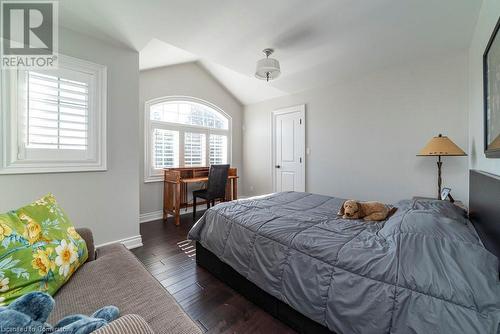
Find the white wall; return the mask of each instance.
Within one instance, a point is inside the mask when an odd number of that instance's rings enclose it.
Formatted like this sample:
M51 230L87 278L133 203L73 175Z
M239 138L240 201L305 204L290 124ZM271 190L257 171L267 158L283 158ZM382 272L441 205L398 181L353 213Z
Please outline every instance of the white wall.
M140 118L140 154L141 162L140 169L141 173L140 182L140 213L144 214L157 212L162 210L163 190L163 182L144 183L144 105L146 101L159 97L170 96L189 96L199 98L209 102L219 107L232 117L232 166L237 167L240 176L242 172L242 140L241 127L243 108L239 101L235 98L215 79L202 67L197 63L192 62L179 65L163 67L140 72L140 106L139 110Z
M290 96L275 99L246 107L244 115L243 165L244 169L243 182L244 193L249 195L272 192L270 152L270 114L272 110L298 104L306 104L306 146L310 147L311 153L306 159L306 191L348 198L379 200L391 202L416 195L427 196L437 196L436 159L415 156L431 137L440 133L447 135L463 149L467 149L467 52L453 56L412 63L402 67L387 69L347 82ZM463 157L444 158L444 185L451 187L453 195L458 199L466 200L467 186L467 158Z
M108 170L103 172L41 174L11 175L0 175L0 212L14 209L29 203L47 193L52 192L77 227L91 227L97 244L131 237L139 235L138 217L139 213L139 164L138 113L137 115L139 74L138 67L138 52L114 46L66 29L60 29L60 53L106 65L108 69L107 114L107 126Z
M500 1L496 0L484 0L479 16L469 52L469 88L470 92L469 107L469 138L470 164L470 168L486 171L495 174L500 175L500 159L487 159L484 154L484 127L483 76L483 54L495 26L500 16Z

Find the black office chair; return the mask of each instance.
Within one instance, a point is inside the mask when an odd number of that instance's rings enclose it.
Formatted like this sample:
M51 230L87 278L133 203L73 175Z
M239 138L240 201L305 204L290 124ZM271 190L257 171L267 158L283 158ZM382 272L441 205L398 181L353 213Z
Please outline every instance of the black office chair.
M225 193L228 176L229 164L223 165L211 165L210 167L207 188L193 191L193 220L197 219L196 218L196 200L198 197L207 200L207 209L210 209L210 204L215 205L215 200L225 198Z

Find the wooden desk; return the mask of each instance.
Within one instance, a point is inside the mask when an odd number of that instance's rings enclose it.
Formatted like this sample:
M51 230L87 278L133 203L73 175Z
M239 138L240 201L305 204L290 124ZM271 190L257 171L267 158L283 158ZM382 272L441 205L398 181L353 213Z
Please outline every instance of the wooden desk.
M181 168L176 168L164 169L164 183L163 206L163 218L164 222L168 217L168 213L174 216L176 225L180 225L180 209L192 206L192 204L189 204L187 199L188 192L187 185L194 183L207 182L208 180L209 167L185 167ZM237 199L237 168L229 168L228 181L226 187L226 201L235 200ZM201 204L205 204L206 200L198 203Z

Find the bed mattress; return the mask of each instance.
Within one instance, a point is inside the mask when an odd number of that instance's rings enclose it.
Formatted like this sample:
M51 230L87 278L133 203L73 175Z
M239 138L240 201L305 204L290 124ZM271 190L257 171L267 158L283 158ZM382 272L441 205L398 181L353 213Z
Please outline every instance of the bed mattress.
M311 319L338 333L500 333L500 285L498 277L498 259L484 248L472 225L465 216L465 212L453 204L443 201L405 200L396 204L397 212L385 222L370 222L343 219L336 215L344 199L307 193L286 192L220 204L210 208L189 232L189 238L197 241L249 280Z

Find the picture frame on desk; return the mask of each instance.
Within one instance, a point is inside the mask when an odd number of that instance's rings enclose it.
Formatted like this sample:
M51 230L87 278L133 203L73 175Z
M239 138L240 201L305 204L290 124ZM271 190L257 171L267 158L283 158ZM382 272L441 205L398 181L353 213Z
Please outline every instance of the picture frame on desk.
M447 200L445 199L449 198L450 202L454 203L455 201L451 195L451 188L443 188L441 192L441 200Z

